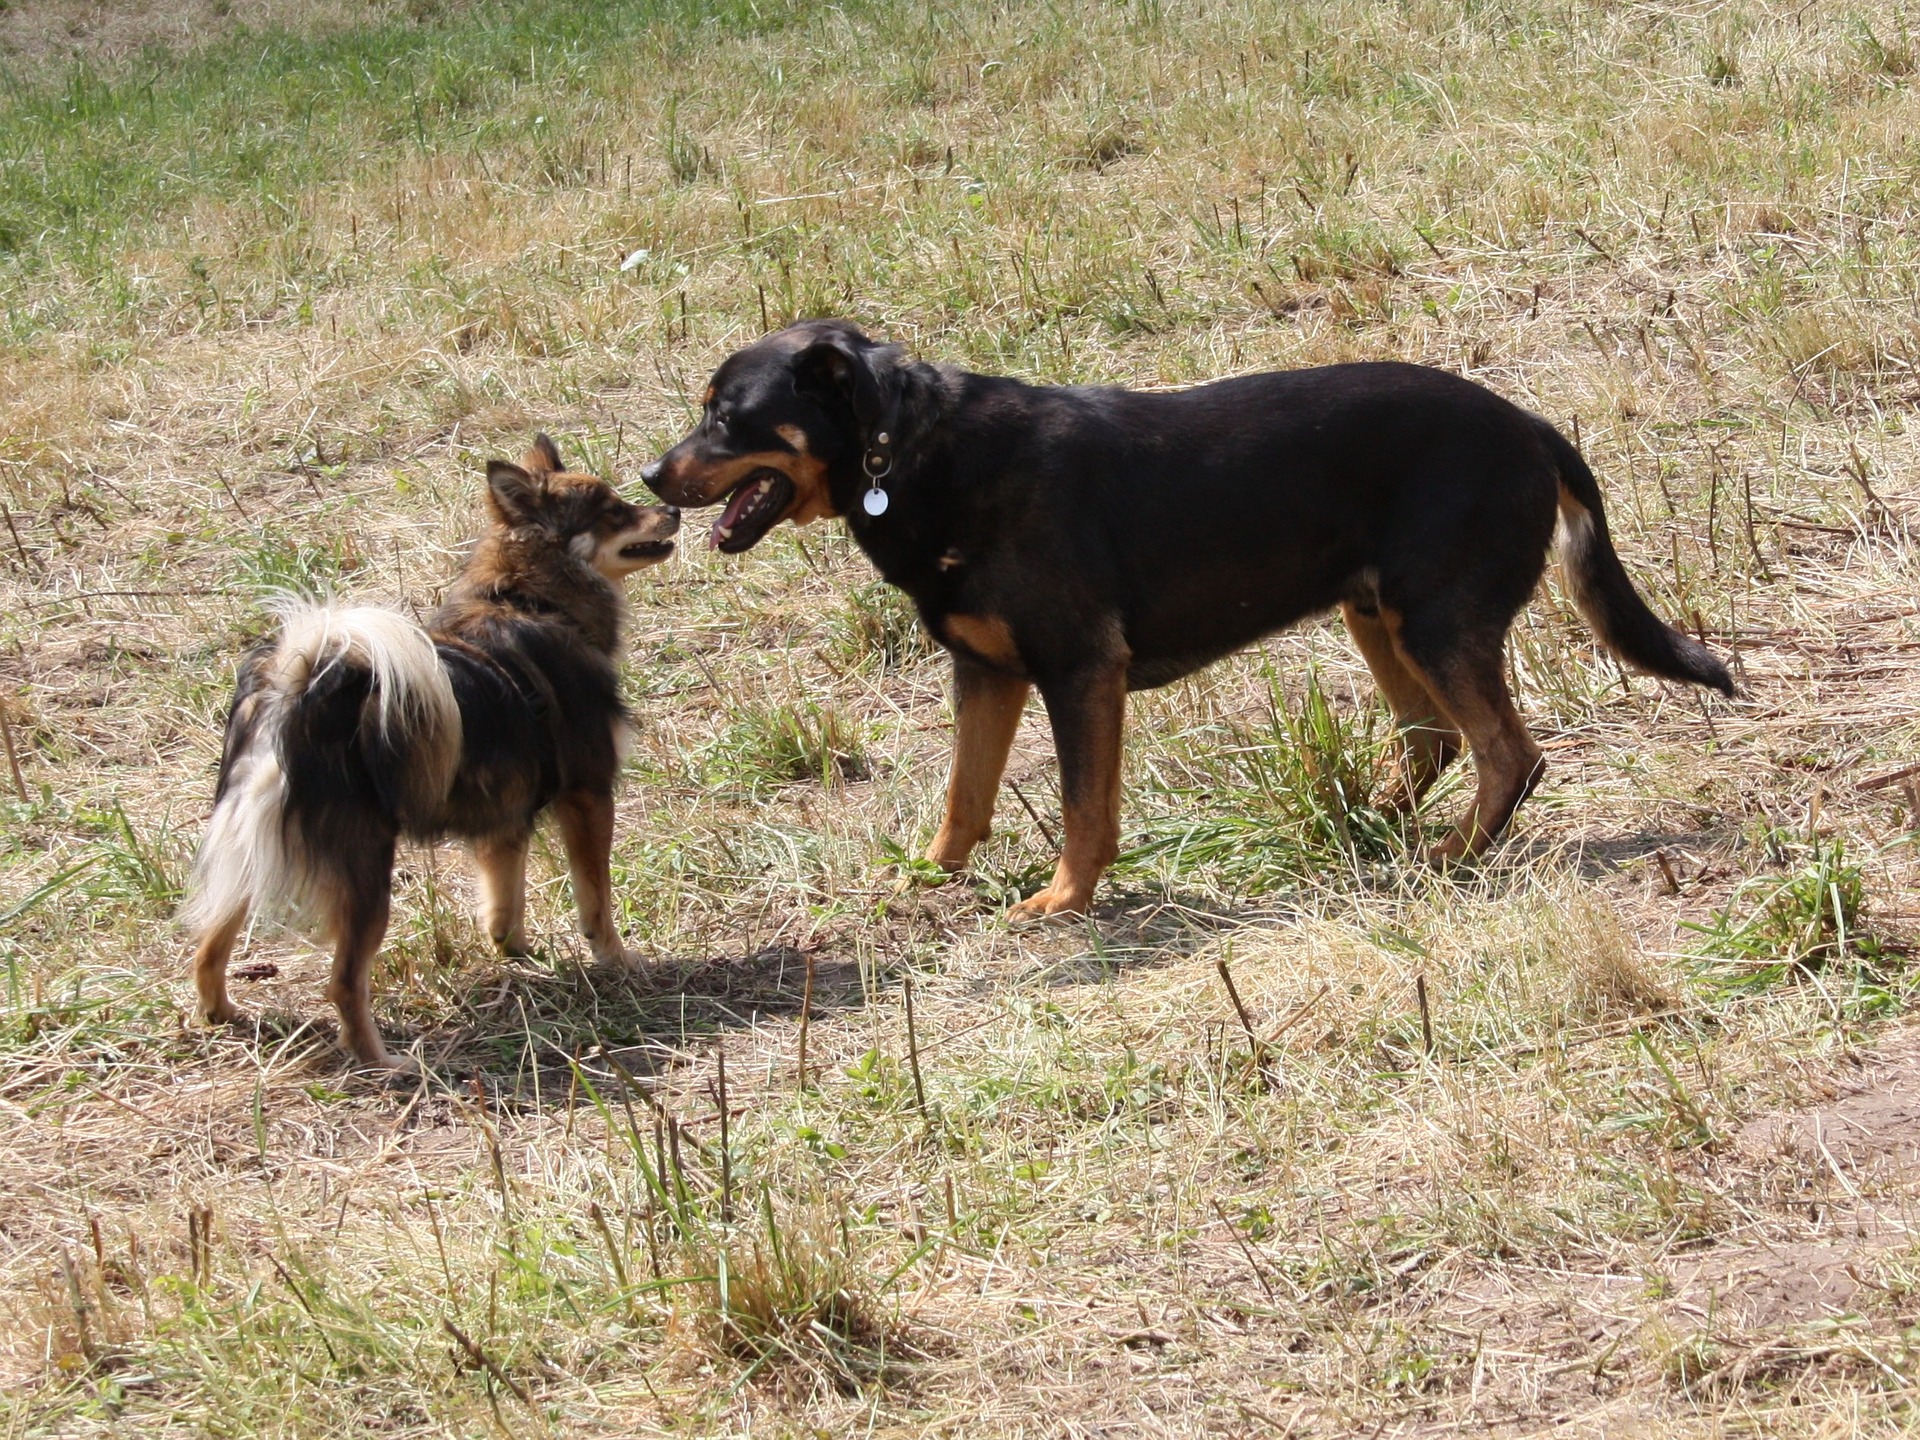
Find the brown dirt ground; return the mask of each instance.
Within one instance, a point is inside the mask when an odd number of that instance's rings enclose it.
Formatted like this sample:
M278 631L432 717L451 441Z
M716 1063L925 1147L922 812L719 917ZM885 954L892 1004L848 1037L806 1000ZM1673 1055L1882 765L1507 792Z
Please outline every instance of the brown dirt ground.
M1713 1166L1720 1186L1746 1192L1753 1216L1744 1234L1697 1249L1682 1248L1640 1268L1629 1262L1606 1274L1516 1267L1435 1287L1446 1326L1471 1342L1475 1411L1503 1435L1549 1433L1577 1417L1585 1434L1666 1434L1665 1408L1620 1374L1628 1347L1653 1355L1675 1388L1729 1390L1767 1376L1816 1368L1869 1370L1876 1364L1862 1338L1876 1320L1911 1325L1920 1315L1910 1286L1920 1228L1920 1025L1891 1031L1875 1054L1851 1057L1818 1083L1827 1094L1815 1104L1753 1118L1732 1137ZM1451 1419L1430 1433L1451 1433L1460 1427Z

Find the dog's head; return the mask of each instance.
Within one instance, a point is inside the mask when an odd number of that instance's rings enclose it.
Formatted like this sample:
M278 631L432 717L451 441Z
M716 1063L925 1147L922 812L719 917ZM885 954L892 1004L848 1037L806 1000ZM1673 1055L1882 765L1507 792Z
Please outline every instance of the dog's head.
M664 499L687 508L726 503L711 532L711 544L726 553L746 552L783 519L802 524L841 513L843 504L859 487L860 457L898 398L901 370L897 349L872 341L848 321L821 320L795 324L735 352L717 369L706 391L699 425L684 439L641 472L642 478Z
M496 522L508 530L535 529L612 582L670 557L680 521L678 510L671 506L640 507L623 500L607 482L595 476L566 471L553 440L541 433L519 464L497 459L488 466L488 506Z

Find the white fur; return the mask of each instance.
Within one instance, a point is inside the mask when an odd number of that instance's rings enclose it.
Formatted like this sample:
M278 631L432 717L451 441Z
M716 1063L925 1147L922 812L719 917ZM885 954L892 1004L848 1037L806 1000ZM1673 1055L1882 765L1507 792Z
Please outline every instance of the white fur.
M283 627L276 653L286 685L302 688L328 665L347 659L365 665L372 672L381 728L390 735L398 728L441 743L428 748L451 750L451 761L457 765L462 722L452 688L432 640L422 626L395 611L371 606L338 607L294 601L278 607Z
M409 787L417 804L438 805L449 791L461 756L462 726L457 701L431 638L421 626L396 612L373 607L337 607L290 600L278 607L282 624L265 685L254 701L261 709L250 731L248 749L232 757L225 792L215 809L195 861L183 923L199 934L257 907L284 914L310 912L317 897L315 867L285 823L287 787L279 756L287 709L328 666L348 661L368 668L378 702L374 718L386 738L405 741L413 769Z
M280 912L300 913L310 908L308 869L289 853L283 818L286 794L285 777L271 748L257 748L235 758L227 789L214 811L194 862L187 900L181 912L181 921L195 936L203 934L259 905Z
M629 757L638 739L637 728L629 716L617 716L610 722L613 745L617 761L623 765Z
M1586 559L1596 542L1596 533L1592 515L1562 488L1557 539L1561 581L1568 594L1598 632L1600 627L1593 617L1604 612L1602 600L1592 593L1586 579Z

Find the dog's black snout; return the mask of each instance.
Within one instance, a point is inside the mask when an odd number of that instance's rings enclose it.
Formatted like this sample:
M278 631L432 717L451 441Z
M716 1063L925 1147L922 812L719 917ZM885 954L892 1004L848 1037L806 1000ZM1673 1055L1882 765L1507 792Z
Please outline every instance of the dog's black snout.
M662 470L662 460L656 459L644 465L640 471L640 476L644 483L653 488Z
M679 507L671 505L665 507L665 512L669 518L678 521L681 517L681 513Z

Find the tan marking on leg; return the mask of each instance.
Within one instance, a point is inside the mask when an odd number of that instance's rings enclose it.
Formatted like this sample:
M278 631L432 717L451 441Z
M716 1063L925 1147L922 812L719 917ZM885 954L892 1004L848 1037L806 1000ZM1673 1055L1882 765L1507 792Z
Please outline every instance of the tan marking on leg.
M1517 808L1544 774L1544 757L1514 707L1505 680L1501 646L1495 645L1482 654L1463 649L1445 659L1443 669L1424 667L1408 653L1399 632L1398 618L1383 610L1399 658L1437 700L1466 739L1474 761L1477 784L1475 799L1448 835L1431 852L1434 859L1447 860L1480 854L1502 833Z
M363 1066L386 1069L404 1068L406 1061L388 1052L371 1008L371 966L383 941L390 914L390 894L384 890L375 899L365 902L363 907L349 901L339 906L334 925L336 940L333 968L326 994L338 1011L341 1027L341 1044Z
M1063 852L1050 885L1013 908L1008 919L1022 921L1056 914L1085 913L1100 877L1119 852L1122 748L1126 700L1126 665L1122 661L1055 687L1043 687L1061 769L1065 837Z
M504 955L524 955L525 872L530 836L474 841L473 850L482 890L481 917L491 940Z
M1019 670L1021 666L1020 654L1010 627L1002 617L990 615L949 614L942 619L941 627L946 639L983 663L1009 670Z
M613 919L611 899L610 856L614 815L612 796L588 791L576 791L560 798L553 807L567 856L582 930L596 959L603 962L624 962L627 957Z
M995 799L1031 685L1026 679L998 674L962 657L954 657L955 734L944 820L926 856L951 873L963 867L973 847L989 836Z
M1391 626L1379 616L1362 613L1350 603L1343 603L1342 612L1347 628L1374 677L1379 690L1394 715L1399 733L1399 757L1387 790L1387 806L1394 811L1407 814L1416 809L1424 793L1459 753L1462 737L1421 680L1407 666L1395 648Z
M247 912L243 909L206 932L198 944L192 962L192 973L198 996L200 1016L210 1024L225 1024L237 1021L242 1013L231 1001L226 986L226 968L232 951L246 919Z

